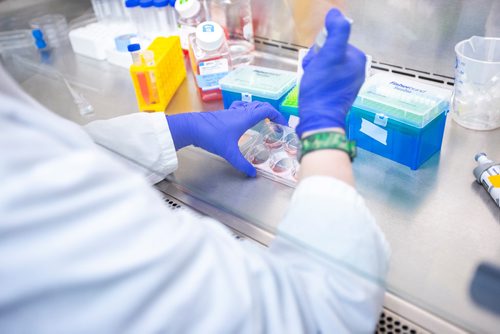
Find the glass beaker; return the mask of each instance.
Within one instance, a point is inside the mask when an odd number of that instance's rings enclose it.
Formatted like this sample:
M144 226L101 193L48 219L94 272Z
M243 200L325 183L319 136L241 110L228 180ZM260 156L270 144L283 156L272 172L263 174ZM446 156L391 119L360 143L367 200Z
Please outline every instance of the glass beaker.
M494 38L474 36L469 39L459 42L455 48L456 55L455 76L455 82L453 98L453 110L452 115L454 120L459 124L464 127L476 130L490 130L500 127L500 38Z
M255 48L254 43L254 34L252 18L251 0L210 0L210 7L211 19L221 25L226 32L233 66L248 64L253 60L253 52Z

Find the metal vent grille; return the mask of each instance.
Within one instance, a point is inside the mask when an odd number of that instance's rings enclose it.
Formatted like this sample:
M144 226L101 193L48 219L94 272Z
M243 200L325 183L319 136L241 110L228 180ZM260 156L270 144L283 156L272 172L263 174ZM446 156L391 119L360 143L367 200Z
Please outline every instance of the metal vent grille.
M390 311L384 308L379 320L375 333L378 334L430 334L430 332L405 319Z
M439 74L411 68L401 66L382 62L374 60L372 60L372 64L371 68L376 70L390 72L397 74L406 76L438 84L449 86L454 86L454 78L449 76Z
M163 193L162 193L164 201L165 201L168 207L174 210L178 210L180 209L184 210L188 210L191 209L186 206L183 205L185 204L176 199ZM246 240L246 237L240 234L233 230L231 230L231 234L236 240L241 241ZM196 215L201 216L203 215L194 210L189 210Z
M183 207L181 203L175 199L171 197L164 195L163 194L163 199L164 199L169 208L174 209L179 209Z
M282 41L275 40L260 36L254 36L255 45L257 50L258 50L292 58L297 58L297 54L300 49L305 48L309 48L308 47L290 43Z
M372 60L372 69L382 71L389 72L414 78L446 86L454 86L454 78L452 77L436 73L432 73L427 71L397 65L375 60ZM254 36L256 47L259 50L283 56L297 59L297 54L299 49L307 48L309 47L276 40L269 39L261 36Z

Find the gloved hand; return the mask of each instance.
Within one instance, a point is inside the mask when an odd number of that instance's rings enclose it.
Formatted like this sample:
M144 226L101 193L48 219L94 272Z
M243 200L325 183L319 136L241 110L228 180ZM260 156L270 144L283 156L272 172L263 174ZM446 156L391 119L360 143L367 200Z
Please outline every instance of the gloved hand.
M220 156L225 159L234 167L249 176L256 177L256 170L244 157L241 153L238 146L238 141L244 132L262 120L268 118L272 121L286 126L286 121L282 115L268 103L256 102L249 103L240 101L235 101L228 110L223 110L210 112L188 113L167 116L167 119L176 150L178 150L189 145L193 145Z
M366 58L363 52L347 43L350 32L350 24L338 9L331 9L326 17L325 26L328 32L328 36L323 47L317 52L312 48L303 60L304 74L301 81L299 92L299 112L300 122L296 129L297 134L302 137L303 132L335 127L345 128L346 115L355 99L364 80Z

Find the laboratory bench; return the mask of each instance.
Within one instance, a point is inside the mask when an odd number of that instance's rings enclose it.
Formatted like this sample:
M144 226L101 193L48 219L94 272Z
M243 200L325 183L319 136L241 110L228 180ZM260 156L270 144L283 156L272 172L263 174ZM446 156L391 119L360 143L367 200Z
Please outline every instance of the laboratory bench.
M422 332L456 332L465 331L489 333L500 331L500 315L489 312L476 304L471 293L471 285L477 278L477 268L484 263L500 267L500 211L488 194L475 180L472 171L476 164L474 157L476 153L485 151L493 160L500 160L500 129L482 132L468 130L456 124L448 115L441 152L415 170L360 149L353 165L357 188L383 231L392 249L387 285L386 307L419 326ZM235 170L222 159L196 148L191 147L178 151L179 169L155 187L170 198L201 213L218 219L240 235L266 245L272 241L277 227L286 212L294 189L263 177L247 178ZM43 104L60 115L81 124L97 119L105 119L138 111L130 74L127 69L73 54L70 47L66 46L44 54L16 56L31 60L28 64L15 57L6 58L8 69L25 90ZM189 70L187 76L167 108L166 114L222 109L222 102L202 103ZM63 74L72 87L83 93L95 108L95 115L89 118L80 116L65 85L49 68L55 68ZM255 64L280 69L296 71L296 60L257 51Z

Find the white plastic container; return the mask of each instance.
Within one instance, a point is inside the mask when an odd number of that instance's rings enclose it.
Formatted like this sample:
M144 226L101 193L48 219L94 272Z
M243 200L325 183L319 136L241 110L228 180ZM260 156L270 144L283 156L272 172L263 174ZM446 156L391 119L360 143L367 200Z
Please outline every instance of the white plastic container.
M459 124L464 127L476 130L490 130L500 127L500 38L489 38L474 36L459 43L455 46L456 58L455 80L452 117Z

